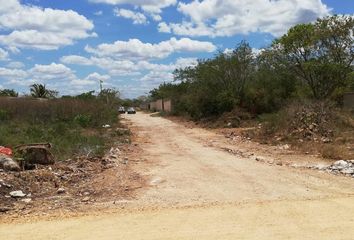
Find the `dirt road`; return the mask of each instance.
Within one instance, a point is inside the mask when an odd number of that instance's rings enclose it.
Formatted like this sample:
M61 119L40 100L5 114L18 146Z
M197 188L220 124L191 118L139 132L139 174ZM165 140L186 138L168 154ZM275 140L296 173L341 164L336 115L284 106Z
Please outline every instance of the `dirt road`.
M16 225L6 224L0 225L0 234L2 239L353 239L354 229L354 180L308 170L302 170L279 166L272 166L245 158L234 156L216 147L209 147L208 142L213 141L221 145L223 138L212 132L197 128L191 129L165 119L139 113L125 117L135 134L134 140L143 150L142 156L138 156L141 160L141 170L150 178L150 186L135 200L128 204L128 211L69 219L59 219L48 222L21 223Z

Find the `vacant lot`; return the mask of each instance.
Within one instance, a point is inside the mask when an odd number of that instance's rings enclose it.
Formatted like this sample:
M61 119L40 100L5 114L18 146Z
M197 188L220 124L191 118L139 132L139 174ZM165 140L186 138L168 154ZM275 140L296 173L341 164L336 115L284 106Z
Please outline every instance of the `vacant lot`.
M120 238L125 239L351 239L354 232L352 227L354 220L352 213L354 209L353 198L354 180L348 177L335 176L327 173L290 167L285 164L286 158L295 158L290 152L277 151L249 142L231 146L224 136L203 129L187 127L162 118L151 117L147 114L138 113L137 115L126 117L134 134L133 142L143 149L136 157L136 167L149 178L149 187L138 195L136 199L122 205L118 208L110 209L109 213L93 213L90 217L56 219L49 223L42 221L14 225L5 223L0 226L0 231L5 239L95 239L99 238L114 239ZM322 160L307 156L295 156L306 163L316 163ZM232 154L224 150L225 146L241 149L239 154ZM280 164L272 164L268 161L255 161L256 158L266 158L270 160L273 156Z

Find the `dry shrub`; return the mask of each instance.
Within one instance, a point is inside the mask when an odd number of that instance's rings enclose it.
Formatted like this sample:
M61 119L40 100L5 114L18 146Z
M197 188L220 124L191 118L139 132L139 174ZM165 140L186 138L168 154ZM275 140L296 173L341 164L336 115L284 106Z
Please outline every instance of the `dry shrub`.
M302 103L293 103L289 105L276 114L265 116L263 120L266 122L265 127L266 132L268 133L300 139L313 140L333 137L334 132L338 119L338 111L331 102L304 102Z
M0 108L2 117L14 121L24 121L34 123L43 122L41 123L62 121L66 122L71 121L80 116L88 116L91 120L90 124L93 126L110 123L116 121L117 114L114 108L109 107L100 101L96 100L63 99L50 99L52 100L44 99L22 98L6 98L0 97Z
M320 150L321 155L323 158L330 159L339 160L344 158L342 154L343 154L343 152L341 148L337 146L331 145L324 145Z

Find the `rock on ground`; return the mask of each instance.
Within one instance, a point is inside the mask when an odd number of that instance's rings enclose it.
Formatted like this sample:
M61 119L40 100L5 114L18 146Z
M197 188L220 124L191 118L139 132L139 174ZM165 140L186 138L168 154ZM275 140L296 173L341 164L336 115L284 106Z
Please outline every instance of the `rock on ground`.
M19 171L21 170L18 164L11 158L5 155L1 154L0 155L0 169L3 169L7 171Z

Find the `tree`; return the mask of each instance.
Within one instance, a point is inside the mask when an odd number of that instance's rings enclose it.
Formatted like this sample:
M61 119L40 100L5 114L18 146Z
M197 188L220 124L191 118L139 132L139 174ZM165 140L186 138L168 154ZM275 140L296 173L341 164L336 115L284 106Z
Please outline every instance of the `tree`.
M98 98L104 101L108 104L117 104L120 100L120 92L118 90L114 89L113 89L107 88L109 89L102 89L98 95Z
M96 99L96 96L94 95L95 91L93 90L91 91L85 92L80 94L74 97L77 99L84 100L92 100Z
M37 98L53 98L57 97L58 93L58 92L54 90L50 90L46 88L46 85L42 84L34 84L30 86L30 92L32 97Z
M2 89L4 90L0 90L0 96L13 97L18 97L18 93L14 90L12 89Z
M281 50L287 58L287 62L289 67L297 77L305 82L310 89L314 98L319 99L329 98L339 88L343 88L350 84L348 78L353 69L354 51L354 39L353 35L354 27L354 18L350 16L332 16L322 19L318 19L315 23L303 24L298 25L290 29L289 32L274 43L273 47Z

